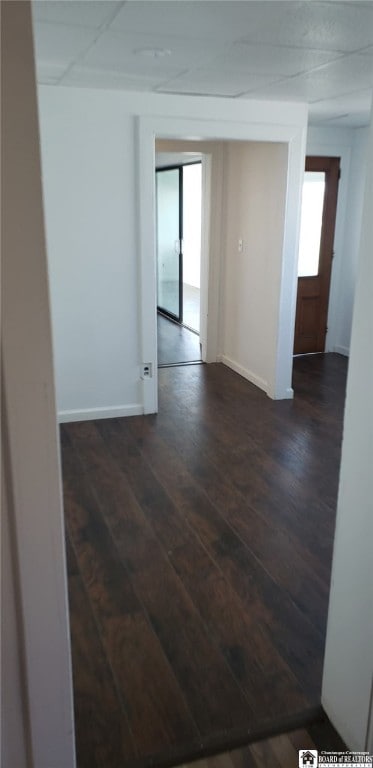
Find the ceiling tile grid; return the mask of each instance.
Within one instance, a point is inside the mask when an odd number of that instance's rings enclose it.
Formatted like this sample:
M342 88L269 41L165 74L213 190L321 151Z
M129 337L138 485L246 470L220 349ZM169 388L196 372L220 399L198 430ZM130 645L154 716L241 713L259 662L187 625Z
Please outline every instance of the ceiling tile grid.
M202 97L257 98L309 102L311 122L360 125L368 123L373 83L373 1L345 0L142 0L33 0L33 12L37 74L39 83L198 95Z

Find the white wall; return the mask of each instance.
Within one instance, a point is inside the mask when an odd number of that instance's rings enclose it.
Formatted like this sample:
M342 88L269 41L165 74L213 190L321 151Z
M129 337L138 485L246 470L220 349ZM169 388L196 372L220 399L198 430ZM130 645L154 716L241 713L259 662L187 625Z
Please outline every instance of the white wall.
M326 339L326 351L337 352L345 355L349 355L351 328L357 266L365 174L365 153L368 129L309 127L307 139L307 155L336 156L341 157L341 177L339 185L334 250L335 255L333 260L328 318L328 331Z
M5 580L3 587L4 628L2 664L6 665L3 695L7 697L2 712L2 728L4 768L24 768L25 763L40 768L73 768L75 764L70 644L68 616L61 483L56 415L45 242L44 237L39 142L30 2L8 2L2 4L2 223L3 337L2 356L4 383L3 396L4 411L3 428L6 506L5 545Z
M43 183L49 265L58 409L63 418L141 413L141 397L139 375L140 365L137 293L137 264L134 129L134 121L126 112L124 99L105 98L105 94L45 87L40 90Z
M138 294L138 258L136 177L135 119L123 93L43 86L39 89L43 182L50 281L58 412L61 420L69 420L141 413L143 408L139 366L142 360L140 338ZM148 98L142 97L140 106L148 103Z
M287 258L281 285L281 308L271 387L272 396L290 397L291 359L288 330L292 323L293 299L292 267L294 259L299 196L298 168L301 164L306 120L306 107L301 105L190 97L43 86L39 90L42 157L56 368L58 407L62 419L94 418L152 411L156 409L155 293L150 287L155 282L154 237L154 135L164 138L196 136L214 141L224 138L291 142L291 150L287 235ZM211 293L218 293L220 261L220 242L215 248L210 245L209 282ZM207 336L216 351L219 311L209 296ZM153 380L140 382L140 362L151 362L155 374ZM142 287L142 301L139 305L139 280ZM214 167L211 172L211 188L214 189ZM211 209L211 217L218 216L218 210ZM226 120L228 105L230 120Z
M322 701L328 715L351 749L368 749L367 735L371 692L373 669L373 588L372 565L373 521L372 483L373 439L373 414L372 403L373 381L373 324L372 301L373 271L373 124L371 125L368 151L365 160L367 171L367 184L365 192L362 232L349 364L337 516L322 693Z
M184 283L199 289L200 288L201 258L201 236L202 192L202 165L200 163L187 166L183 169L183 278Z
M261 388L267 391L271 365L276 343L279 308L278 303L282 266L282 251L284 235L284 220L286 196L288 152L286 144L229 142L225 146L224 221L225 232L224 265L222 282L223 310L222 360ZM242 240L242 253L238 249L239 240Z

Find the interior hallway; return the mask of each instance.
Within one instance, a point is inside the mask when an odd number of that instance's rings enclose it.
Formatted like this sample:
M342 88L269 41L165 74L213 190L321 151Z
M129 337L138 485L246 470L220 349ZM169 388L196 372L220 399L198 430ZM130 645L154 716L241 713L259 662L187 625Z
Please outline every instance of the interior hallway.
M296 358L294 365L295 401L275 402L223 365L160 369L160 413L155 416L76 423L61 426L62 443L78 761L79 768L122 768L129 765L174 764L215 749L230 748L271 729L296 727L319 707L340 454L347 360L339 355Z
M157 340L158 362L158 366L178 364L176 363L195 362L201 360L200 338L197 334L181 325L172 321L158 313L157 316Z

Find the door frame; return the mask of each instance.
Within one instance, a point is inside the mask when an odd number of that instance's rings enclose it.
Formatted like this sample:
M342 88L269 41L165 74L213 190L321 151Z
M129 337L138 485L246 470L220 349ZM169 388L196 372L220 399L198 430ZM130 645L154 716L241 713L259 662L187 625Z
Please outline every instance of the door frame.
M178 228L179 232L179 252L178 256L179 262L179 315L178 317L171 312L158 306L158 284L157 287L157 311L159 310L165 315L182 325L183 311L183 248L182 244L183 240L183 184L182 165L170 165L159 169L155 168L155 174L174 170L178 170L178 208L179 224ZM157 192L156 194L156 209L157 207Z
M306 141L306 108L302 105L289 105L286 111L280 105L276 121L259 102L252 119L245 122L208 120L163 116L137 116L137 129L138 209L139 213L138 227L140 260L139 277L139 301L141 325L141 351L142 363L151 364L152 376L143 379L143 413L153 413L158 411L158 400L156 283L155 214L155 139L209 141L234 141L275 142L286 143L288 150L288 168L281 277L277 298L277 324L273 331L274 342L271 357L267 394L274 399L285 399L294 397L291 382L296 293L298 241L299 234L301 195ZM206 340L206 362L216 361L220 352L218 338L221 271L223 250L221 242L219 249L210 254L208 269ZM217 208L222 209L222 190Z
M312 293L312 286L319 283L320 302L323 302L320 322L324 330L320 332L320 323L318 328L316 346L320 348L302 352L296 352L294 343L294 355L301 354L307 354L317 352L321 353L325 352L328 327L329 308L333 266L338 202L339 182L341 171L341 157L334 155L306 155L305 172L318 172L325 173L325 186L323 202L320 245L319 250L319 268L317 276L310 276L298 277L297 286L297 299L295 329L295 339L297 334L297 328L301 326L300 317L298 317L300 300L300 281L310 281L308 291Z
M184 230L183 208L184 202L184 177L183 168L195 165L201 165L201 175L203 176L203 153L201 152L201 158L197 160L192 160L180 163L166 165L159 168L155 167L155 174L172 170L179 170L179 237L180 241L179 264L179 319L172 313L159 306L157 300L157 311L178 323L184 326L183 319L183 307L184 303L183 290L184 264L184 254L183 250ZM206 216L201 215L202 221L201 228L200 278L200 295L202 290L201 279L202 267L205 255L203 231L202 230L204 226L209 226L206 222ZM204 192L203 178L201 180L201 214L209 203Z
M223 231L219 232L219 238L213 236L210 241L211 222L214 218L214 211L211 207L212 169L212 159L214 154L214 177L223 171L223 161L222 152L211 142L197 142L181 139L167 140L168 148L162 147L161 152L186 156L192 151L199 156L198 160L190 160L182 165L201 164L201 251L200 258L201 262L200 269L200 321L199 338L201 350L201 362L214 362L215 358L210 353L210 348L214 348L214 342L213 333L218 334L217 328L211 328L209 348L207 346L208 293L210 243L219 252ZM222 201L218 195L215 201L215 223L214 230L218 229L217 223L220 219ZM156 137L155 142L157 152L157 142L160 137Z
M342 346L339 329L341 325L341 320L345 313L345 297L343 293L343 272L348 268L349 260L347 256L351 239L348 213L349 197L349 189L353 179L351 175L351 145L342 137L336 136L332 129L324 130L321 134L310 128L308 132L306 156L338 156L340 160L340 175L334 245L335 254L333 259L329 299L329 307L327 323L328 327L328 332L326 337L325 352L335 352L348 356L350 347ZM353 226L357 227L356 220ZM356 217L356 211L352 215Z

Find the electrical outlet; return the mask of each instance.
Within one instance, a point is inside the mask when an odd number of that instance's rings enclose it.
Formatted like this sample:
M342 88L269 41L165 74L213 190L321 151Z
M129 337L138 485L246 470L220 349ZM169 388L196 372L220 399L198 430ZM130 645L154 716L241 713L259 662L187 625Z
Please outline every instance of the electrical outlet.
M241 237L238 241L238 253L243 253L244 247L244 243L242 238Z
M146 363L141 366L141 373L140 375L143 380L152 378L152 364L150 363Z

